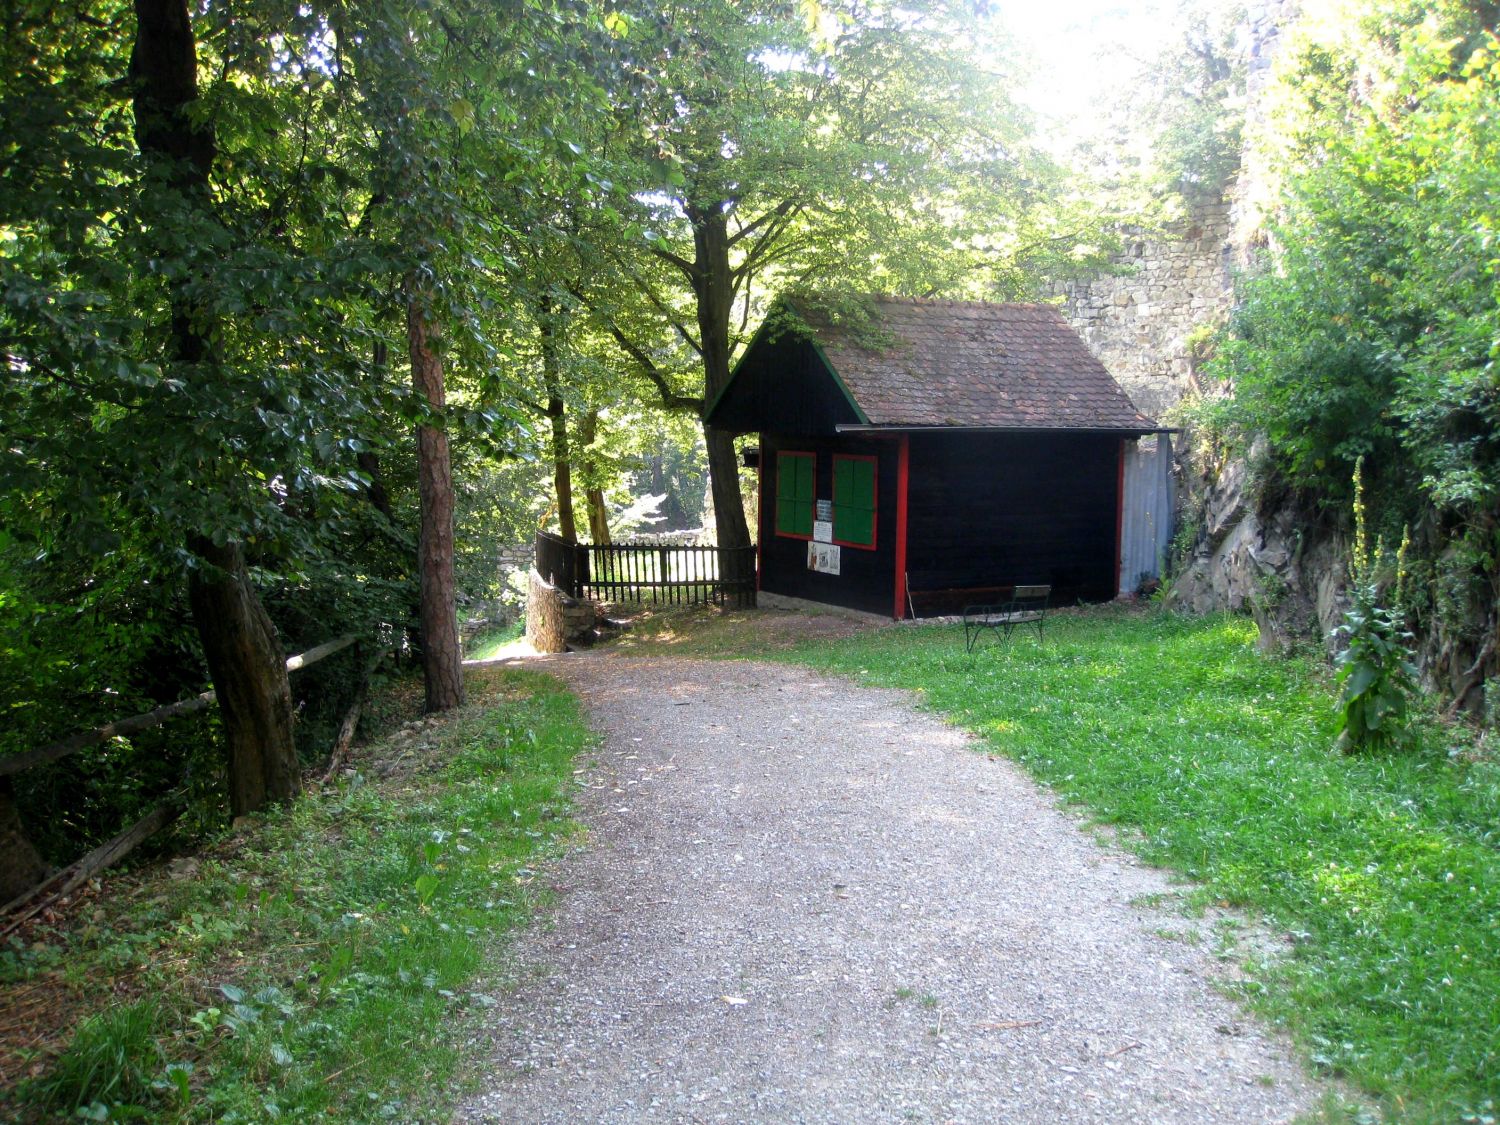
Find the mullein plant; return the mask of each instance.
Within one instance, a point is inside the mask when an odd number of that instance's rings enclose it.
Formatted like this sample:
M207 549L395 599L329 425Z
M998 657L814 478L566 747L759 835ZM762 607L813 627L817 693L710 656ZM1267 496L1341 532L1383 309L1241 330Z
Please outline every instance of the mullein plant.
M1409 658L1412 635L1406 628L1406 559L1410 533L1405 529L1396 560L1396 578L1389 605L1382 600L1378 572L1386 554L1383 544L1369 545L1361 458L1357 459L1354 476L1355 541L1349 565L1351 603L1334 635L1342 647L1336 657L1337 676L1342 688L1336 748L1347 754L1401 749L1410 742L1409 703L1415 688L1416 671Z

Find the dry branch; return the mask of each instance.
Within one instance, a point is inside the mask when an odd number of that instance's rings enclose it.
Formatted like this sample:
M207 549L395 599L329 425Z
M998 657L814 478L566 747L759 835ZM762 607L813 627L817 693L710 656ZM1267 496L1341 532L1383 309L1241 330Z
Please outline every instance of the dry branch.
M180 798L173 797L157 805L141 819L118 835L0 909L0 915L20 911L0 932L0 938L5 937L31 917L57 902L98 873L118 861L151 836L175 820L181 810Z

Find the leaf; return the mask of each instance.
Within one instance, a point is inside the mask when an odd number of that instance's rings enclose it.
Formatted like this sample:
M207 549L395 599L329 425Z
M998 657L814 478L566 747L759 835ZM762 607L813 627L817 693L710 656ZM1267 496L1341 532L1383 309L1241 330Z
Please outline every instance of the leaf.
M1379 671L1373 664L1361 663L1352 666L1351 673L1345 682L1344 688L1346 698L1354 698L1362 695L1375 682L1379 675Z
M461 134L466 135L474 128L476 114L474 106L467 98L459 97L449 104L449 112Z
M420 902L425 905L429 902L440 885L440 881L437 876L430 874L423 874L415 880L414 887Z
M233 1004L241 1004L245 999L246 995L244 991L236 986L226 983L219 984L219 990L223 996Z

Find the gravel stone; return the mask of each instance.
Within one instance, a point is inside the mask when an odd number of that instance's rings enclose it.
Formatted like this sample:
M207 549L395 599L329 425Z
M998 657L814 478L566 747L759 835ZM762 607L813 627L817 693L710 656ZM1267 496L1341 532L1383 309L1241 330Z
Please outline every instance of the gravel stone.
M1322 1091L1294 1062L1287 1044L1213 989L1213 978L1231 971L1199 945L1167 940L1153 931L1186 928L1181 918L1131 904L1172 889L1164 874L1095 842L1014 764L975 751L966 735L915 709L910 695L866 688L801 668L594 653L532 661L578 691L607 740L584 773L575 808L589 838L546 870L560 892L552 918L520 938L510 954L514 986L490 1012L476 1054L489 1057L482 1091L459 1108L464 1122L1278 1122L1313 1108Z

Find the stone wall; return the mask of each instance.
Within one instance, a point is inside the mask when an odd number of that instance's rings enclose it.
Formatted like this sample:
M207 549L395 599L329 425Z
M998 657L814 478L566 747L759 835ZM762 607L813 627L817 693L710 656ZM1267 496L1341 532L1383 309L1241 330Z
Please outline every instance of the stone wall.
M1192 385L1197 360L1192 347L1194 331L1221 324L1230 306L1235 249L1231 241L1232 211L1230 203L1218 201L1170 229L1157 233L1137 232L1114 264L1121 272L1057 286L1056 293L1064 298L1064 315L1141 411L1158 419L1175 405Z
M526 639L538 652L551 653L568 651L571 646L591 636L596 624L596 608L592 602L574 598L548 583L532 568L528 575L528 594L526 610Z
M1260 150L1247 142L1239 173L1226 198L1200 207L1192 216L1161 231L1136 231L1112 266L1118 272L1055 287L1069 321L1142 411L1160 420L1192 387L1200 357L1195 353L1193 333L1222 324L1231 306L1235 270L1248 264L1255 250L1264 243L1263 217L1275 185L1275 170L1261 166ZM1274 60L1299 12L1299 0L1251 0L1238 38L1244 52L1247 91L1245 137L1252 143L1262 133L1268 116L1263 92L1271 78Z

